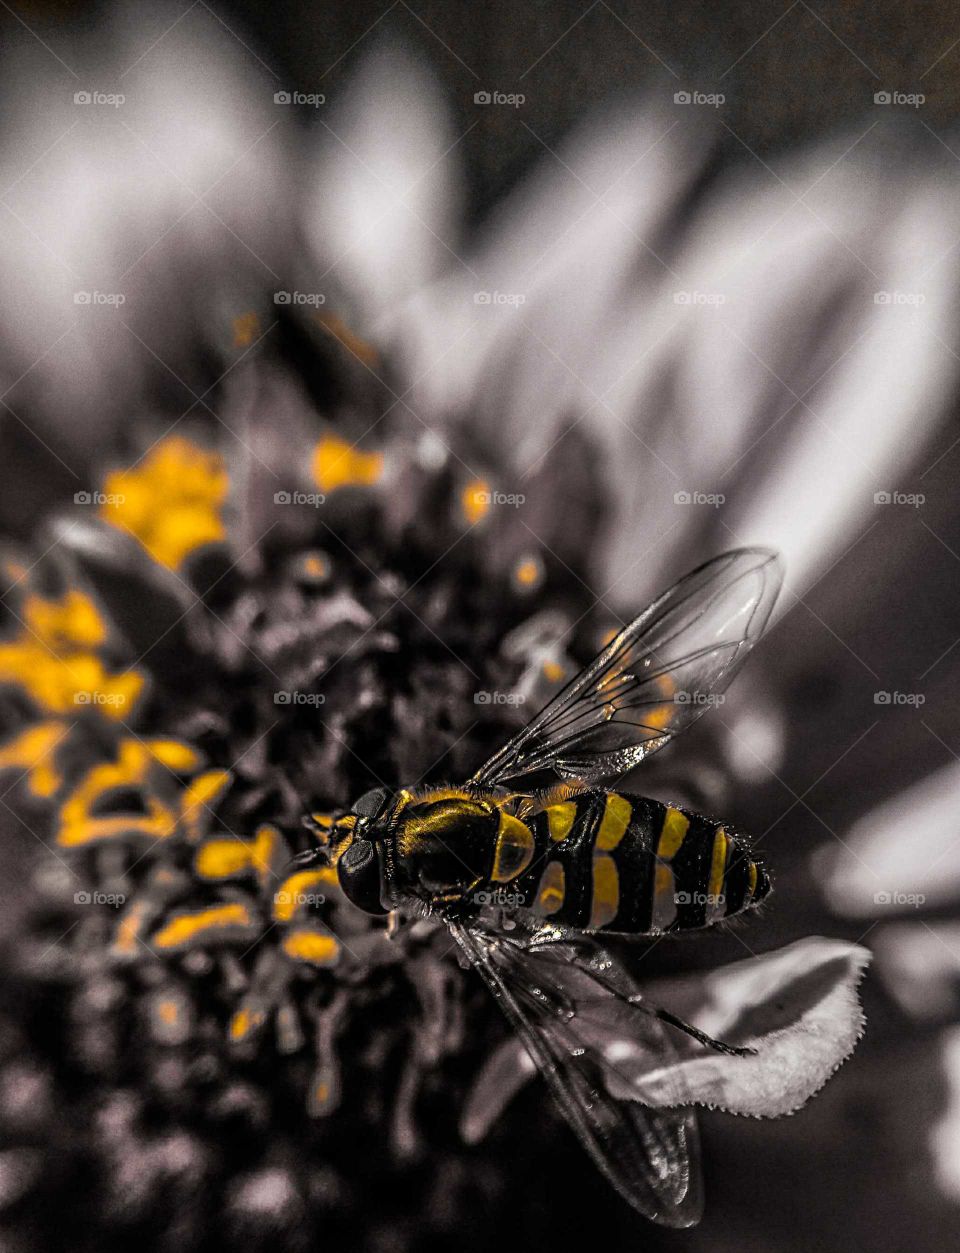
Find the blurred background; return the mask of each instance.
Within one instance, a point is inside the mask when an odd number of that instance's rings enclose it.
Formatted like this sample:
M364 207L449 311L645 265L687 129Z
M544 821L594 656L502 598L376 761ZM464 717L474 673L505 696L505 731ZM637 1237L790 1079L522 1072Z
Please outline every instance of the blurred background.
M0 91L0 524L5 540L3 879L5 962L0 1202L9 1249L319 1245L403 1249L496 1244L721 1249L943 1249L956 1242L960 1199L960 618L957 386L960 258L960 28L951 12L918 5L581 3L210 4L3 4ZM311 978L288 985L312 1041L301 1073L296 1031L278 1049L214 1046L204 1014L273 1014L279 977L253 924L236 924L237 961L206 957L211 931L159 963L110 964L110 901L92 922L76 891L148 898L157 927L170 899L153 863L99 848L64 857L65 804L127 737L179 737L235 778L223 822L245 838L270 822L296 847L297 804L336 805L382 780L462 778L516 726L516 706L477 711L478 686L545 698L603 637L694 564L745 542L780 548L788 573L775 624L724 704L630 785L726 815L756 836L778 891L750 926L662 944L646 959L650 977L702 971L815 934L861 943L875 954L863 988L867 1031L854 1056L809 1107L786 1121L701 1116L707 1209L698 1228L667 1233L640 1220L608 1190L530 1084L479 1147L464 1148L455 1126L476 1069L504 1032L472 983L465 983L466 1043L411 1044L426 1095L385 1042L410 1015L411 988L387 965L314 1004ZM456 966L420 955L425 1023ZM130 814L129 790L146 786L131 758L99 820ZM132 703L75 711L76 694L94 687ZM357 1097L351 1072L383 1075L384 1095ZM277 691L316 695L276 720ZM190 1027L164 1022L164 996L177 994ZM343 1067L343 1105L316 1095Z

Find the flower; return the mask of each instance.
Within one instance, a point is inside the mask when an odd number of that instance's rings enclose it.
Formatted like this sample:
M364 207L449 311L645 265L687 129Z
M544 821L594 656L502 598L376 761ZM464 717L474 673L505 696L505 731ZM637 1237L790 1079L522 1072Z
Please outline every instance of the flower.
M62 522L56 559L63 588L56 599L40 599L48 561L20 554L8 564L29 613L10 648L36 633L64 674L53 704L32 666L12 664L5 685L22 707L21 721L0 750L1 766L22 772L26 794L52 807L54 863L39 870L38 895L17 968L63 985L69 1015L81 1019L78 1049L87 1083L116 1085L121 1035L132 1018L141 1022L142 1043L129 1054L130 1082L143 1100L168 1102L185 1087L200 1103L188 1116L210 1118L236 1076L255 1063L290 1068L290 1077L256 1098L267 1105L294 1089L308 1123L360 1123L375 1073L344 1044L374 1015L366 1050L379 1058L402 1056L401 1068L378 1097L394 1162L427 1152L416 1115L431 1073L462 1051L462 985L443 926L421 921L397 939L343 898L334 869L297 870L289 865L306 838L299 821L308 808L340 806L375 780L467 775L483 743L506 738L528 694L544 700L571 670L554 631L544 631L544 607L530 617L523 579L489 560L517 526L500 520L464 468L423 469L423 449L398 440L364 454L326 432L305 448L293 437L287 450L290 489L274 493L276 516L253 553L236 551L232 520L244 520L243 465L182 433L162 436L129 467L108 471L104 496L122 500L72 535ZM862 1023L853 993L864 955L836 944L824 955L803 945L703 983L691 1016L719 1031L736 1030L760 1048L752 1080L729 1063L680 1058L694 1100L757 1114L789 1113L819 1087L854 1045ZM112 621L150 603L164 632L134 656ZM211 1148L188 1138L179 1149L151 1142L140 1155L173 1152L197 1168ZM474 1106L497 1109L483 1076L463 1115L467 1141L478 1138ZM308 1204L296 1174L265 1162L249 1171L277 1170L276 1187L297 1197L288 1214ZM192 1093L198 1049L219 1079L210 1095ZM399 523L391 519L391 491L420 482ZM536 555L543 587L555 586L560 564L546 550ZM501 703L471 700L470 675L489 690L517 694ZM124 1228L123 1204L107 1190L103 1221ZM410 987L420 1011L388 1009L400 985ZM644 1075L633 1099L657 1106L656 1077ZM585 588L572 604L583 624L592 611ZM334 1171L346 1163L329 1147L321 1160ZM352 498L351 510L338 519L337 500ZM500 1107L517 1084L503 1080Z
M862 502L862 476L839 464L833 493L820 493L817 465L806 454L809 426L785 422L802 449L786 471L754 478L756 509L733 523L693 523L696 495L717 501L717 476L749 456L768 416L761 382L735 393L752 399L749 421L734 414L727 356L703 319L704 308L674 303L662 355L647 337L625 349L660 285L614 300L630 228L604 253L601 232L576 234L577 201L564 200L549 246L575 232L570 264L537 293L513 292L507 267L540 232L553 184L490 247L483 290L466 292L429 242L439 217L415 225L407 159L416 142L383 144L383 159L399 167L401 193L383 195L383 232L369 193L349 177L318 179L334 201L284 199L269 179L272 153L248 189L260 219L309 226L314 259L346 244L352 257L348 296L332 284L321 314L311 306L274 307L232 252L191 275L199 314L162 354L194 397L186 415L171 410L137 427L115 395L103 395L116 370L82 370L55 355L36 410L64 432L64 380L75 386L77 412L124 419L98 481L98 511L53 520L53 530L8 565L12 625L2 672L11 731L0 748L0 765L22 774L23 821L54 812L55 862L40 873L21 927L21 954L7 972L10 1005L40 1006L5 1074L9 1108L27 1130L10 1174L43 1199L42 1179L27 1147L50 1139L55 1113L75 1100L94 1114L68 1168L79 1177L92 1161L98 1228L119 1242L152 1227L164 1240L200 1242L210 1228L237 1241L297 1247L359 1231L398 1243L410 1234L408 1189L422 1221L468 1248L461 1217L476 1203L502 1214L506 1200L502 1163L523 1161L521 1116L508 1116L509 1137L495 1119L530 1070L512 1040L499 1051L493 1009L455 967L441 928L416 926L398 941L351 909L329 873L287 874L290 855L302 847L305 809L341 805L375 782L464 775L548 696L618 621L606 599L638 603L628 572L654 592L683 544L701 554L727 529L783 538L795 554L798 598L822 568ZM855 990L866 956L856 945L814 939L669 986L688 1016L705 1030L737 1029L759 1047L739 1064L683 1052L676 1063L699 1103L748 1114L790 1113L819 1088L851 1050L862 1026ZM722 747L743 781L752 757L780 764L784 714L758 677L752 701L733 710ZM548 1180L522 1173L521 1197L535 1214L563 1178L591 1196L590 1168L571 1152ZM723 788L709 750L685 767L661 763L661 782L673 772L673 794L719 798ZM579 142L582 160L616 187L629 126ZM661 423L622 424L627 413L649 415L666 376L702 360L702 373L675 388L680 410ZM939 394L944 374L921 352L891 353L898 328L884 321L885 364L923 374L928 399ZM189 363L206 348L227 372L213 411ZM146 345L159 307L144 278L126 333ZM403 137L422 144L432 162L437 136L410 129L409 115L360 88ZM141 418L154 366L130 368L117 392ZM656 1106L669 1084L646 1074L621 1076L632 1096ZM888 459L900 427L896 405L872 409ZM707 940L687 966L749 942L739 931ZM778 274L795 235L776 234L761 271ZM488 310L533 315L482 331L463 323ZM644 961L651 980L684 956L668 944ZM657 368L618 389L638 349L649 349ZM821 306L796 274L793 298L819 327ZM674 172L664 183L655 214L669 212L684 189ZM417 211L448 214L452 199L418 190ZM405 74L381 61L373 79L415 93ZM110 200L95 152L87 163L100 208ZM577 315L548 324L558 284ZM294 254L256 239L288 278ZM98 340L91 361L121 358L111 336ZM531 343L562 360L531 369ZM656 117L645 112L633 139L646 142ZM677 150L665 144L658 168L675 172ZM771 225L769 203L755 204L758 230ZM915 214L943 208L916 191ZM705 398L725 407L710 431ZM621 191L633 207L644 202L634 182ZM563 1227L562 1216L545 1221L540 1237ZM44 1036L44 1016L67 1025ZM776 507L785 497L793 509L782 521Z
M518 721L518 704L474 701L475 687L508 691L517 679L554 692L562 676L517 634L531 610L501 561L511 527L489 507L466 509L468 471L400 438L365 452L319 424L311 442L285 432L283 488L260 503L274 518L253 547L245 542L250 461L214 448L199 431L162 434L125 466L112 461L95 496L105 502L92 520L83 500L69 517L51 518L49 550L8 555L9 661L2 677L10 731L0 750L21 821L50 847L36 871L14 954L4 963L11 1007L40 996L45 1013L65 1016L64 1035L45 1042L27 1025L31 1047L15 1056L4 1080L14 1106L29 1083L47 1093L31 1112L31 1142L56 1134L45 1112L80 1099L96 1118L71 1152L70 1169L101 1171L96 1224L103 1239L122 1239L138 1222L166 1223L157 1208L175 1187L191 1240L214 1221L264 1240L272 1233L292 1242L358 1218L351 1176L360 1143L367 1169L389 1195L399 1179L418 1180L429 1152L452 1190L467 1186L452 1109L446 1138L431 1144L417 1114L437 1079L478 1042L464 1040L465 987L444 928L421 922L396 939L343 898L333 869L298 870L289 863L310 841L300 821L311 808L343 805L380 777L464 776L478 747L504 738ZM42 1226L47 1174L26 1174L30 1222ZM229 1180L223 1198L207 1195L215 1177ZM229 1127L240 1139L229 1154L222 1138ZM63 1066L76 1064L80 1096ZM397 485L409 496L397 511Z

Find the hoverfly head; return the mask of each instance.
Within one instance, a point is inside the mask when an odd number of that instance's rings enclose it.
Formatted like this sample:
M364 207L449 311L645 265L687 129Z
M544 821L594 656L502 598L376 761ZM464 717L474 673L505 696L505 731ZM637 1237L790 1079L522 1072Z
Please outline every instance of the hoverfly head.
M341 888L352 903L371 915L387 913L381 902L381 848L378 842L377 828L379 821L390 809L394 794L387 788L380 787L366 792L353 804L349 813L339 820L334 837L334 858Z

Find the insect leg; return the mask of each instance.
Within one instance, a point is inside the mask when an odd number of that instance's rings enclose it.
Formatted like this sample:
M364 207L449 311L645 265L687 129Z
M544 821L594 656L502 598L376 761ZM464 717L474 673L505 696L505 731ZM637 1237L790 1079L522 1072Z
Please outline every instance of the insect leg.
M329 866L331 862L329 851L325 846L318 846L296 854L289 862L289 868L300 870L310 869L316 866Z
M404 922L400 910L394 909L389 911L387 918L387 922L386 935L389 940L395 940L401 934Z
M590 966L591 972L596 981L617 996L657 1018L661 1021L682 1031L700 1043L722 1054L732 1056L755 1056L758 1050L745 1046L734 1046L716 1039L663 1008L651 1005L636 990L628 976L611 962L598 969L597 961L591 961Z
M732 1046L710 1036L661 1007L651 1007L651 1012L660 1020L684 1032L702 1044L726 1055L735 1056L751 1056L756 1055L757 1050L746 1046Z

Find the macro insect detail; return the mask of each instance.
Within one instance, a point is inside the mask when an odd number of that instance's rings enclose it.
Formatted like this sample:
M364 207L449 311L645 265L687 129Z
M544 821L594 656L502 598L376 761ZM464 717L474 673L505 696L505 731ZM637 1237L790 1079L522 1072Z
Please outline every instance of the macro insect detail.
M606 787L669 742L699 717L730 682L766 625L781 583L780 559L767 549L729 551L690 573L619 633L598 656L462 786L370 790L347 812L309 817L319 843L298 858L299 866L333 865L345 897L367 914L387 914L394 929L406 918L436 917L448 927L465 962L478 971L519 1035L565 1116L600 1169L634 1207L657 1221L681 1227L697 1220L701 1204L691 1103L679 1078L664 1108L651 1109L628 1096L636 1078L670 1061L675 1032L728 1056L749 1055L753 1050L713 1038L641 996L627 970L602 943L606 935L624 939L701 928L756 906L771 890L768 874L733 827L676 806ZM628 1067L618 1066L618 1048L626 1040L633 1051Z

